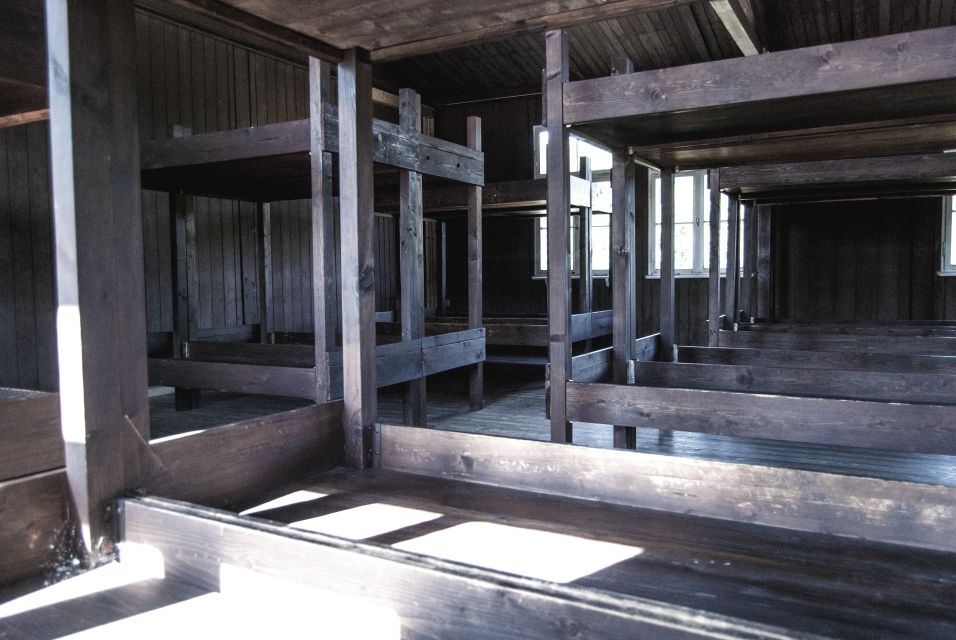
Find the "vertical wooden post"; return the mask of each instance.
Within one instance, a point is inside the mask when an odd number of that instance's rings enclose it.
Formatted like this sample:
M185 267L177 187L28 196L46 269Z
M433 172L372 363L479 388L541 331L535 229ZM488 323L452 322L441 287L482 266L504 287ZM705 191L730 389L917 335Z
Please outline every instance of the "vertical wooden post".
M758 205L756 209L756 222L757 230L756 253L757 257L756 262L756 296L755 315L757 320L767 320L772 318L772 263L771 259L772 227L771 207L767 205Z
M592 209L588 207L581 207L579 211L579 232L578 236L579 244L579 278L578 301L578 313L591 313L593 308L593 291L592 240L591 236L592 218ZM577 176L590 184L592 180L591 158L581 157ZM585 350L590 351L590 346Z
M353 48L346 51L338 70L339 153L341 260L341 283L344 419L346 463L355 468L367 468L372 463L372 428L377 415L375 298L373 183L373 159L371 69L366 51Z
M401 281L400 287L401 335L403 341L418 340L424 336L423 223L422 174L412 171L400 170L400 208L399 231ZM427 426L426 381L424 377L406 383L404 399L404 423L410 425ZM399 108L400 126L408 132L421 132L420 98L412 89L401 89L399 95Z
M482 236L482 186L469 185L468 191L467 235L468 239L468 329L477 329L483 327ZM484 405L483 363L479 362L469 369L469 395L470 407L472 411L480 410ZM467 120L467 145L477 151L481 151L482 143L481 119L471 115Z
M742 267L743 275L741 281L739 298L740 302L739 306L742 311L746 321L752 321L754 313L753 305L755 284L754 282L756 255L755 248L756 231L755 218L755 208L752 200L743 202L743 229L741 238L742 246Z
M546 78L548 138L547 157L547 202L548 288L550 387L549 399L550 405L551 441L567 443L572 441L572 426L567 420L566 394L568 377L570 373L571 341L569 247L569 226L570 220L569 197L570 182L568 150L569 134L564 124L563 107L563 84L569 80L568 47L567 31L553 30L546 33Z
M673 168L662 168L661 173L661 199L662 221L661 244L660 295L660 343L662 361L669 361L673 360L673 348L676 343L675 272L674 267L675 195L675 181Z
M258 202L256 206L257 277L259 328L259 339L262 344L268 343L270 334L272 332L273 312L272 277L271 228L271 207L269 202Z
M447 223L443 221L438 224L440 229L439 246L440 262L439 267L440 271L439 276L439 289L438 316L445 316L447 313Z
M170 193L170 225L172 282L174 287L173 296L173 315L172 354L174 358L183 358L185 354L184 344L193 339L193 326L195 321L192 317L194 303L192 299L198 296L197 287L191 283L195 280L195 248L191 247L190 236L195 237L194 200L192 196L184 193ZM175 387L175 409L181 412L199 407L202 390ZM188 228L194 230L190 235Z
M83 552L91 565L110 558L118 535L114 499L137 485L141 446L149 437L149 418L143 249L136 91L134 7L131 3L101 0L46 0L46 27L49 81L51 161L56 244L57 332L61 419L65 448L66 470L74 516L79 526Z
M709 225L710 235L709 252L708 345L712 347L717 346L720 326L720 260L719 243L721 226L720 221L721 213L720 209L721 197L719 182L719 170L709 170L708 175L710 194L710 202Z
M612 338L613 346L613 381L618 384L626 384L628 361L631 357L636 324L635 307L636 275L635 218L636 214L635 165L631 158L619 151L613 155L612 176L612 200L610 256L613 318ZM624 426L614 426L614 447L636 449L636 428Z
M332 156L327 150L331 147L326 128L326 119L332 109L331 64L325 61L309 57L311 194L311 215L314 347L316 382L316 402L321 403L331 399L331 385L328 362L330 352L335 351L338 310L337 305L337 286L335 274L335 259L334 222L335 210L333 193Z
M739 194L734 193L729 195L728 248L726 272L725 315L728 328L732 328L739 321L738 302L739 262L739 217L740 203Z

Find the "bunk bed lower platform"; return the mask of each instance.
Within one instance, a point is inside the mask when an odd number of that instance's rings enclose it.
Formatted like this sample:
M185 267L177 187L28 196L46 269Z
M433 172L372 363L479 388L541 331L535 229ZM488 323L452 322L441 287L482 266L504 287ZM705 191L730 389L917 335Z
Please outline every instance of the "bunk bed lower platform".
M31 606L28 599L0 605L0 630L25 638L51 637L51 633L166 630L197 623L194 615L216 616L223 629L236 622L221 613L247 607L243 619L248 626L306 624L317 632L343 627L349 635L371 629L380 638L552 638L556 637L653 638L951 637L956 630L952 593L956 582L955 487L563 445L385 425L376 426L376 467L365 471L341 469L339 424L332 404L289 413L246 428L241 443L198 465L214 444L226 442L221 429L150 445L170 465L178 452L185 458L147 487L153 497L122 499L118 509L124 543L120 566L147 551L159 566L135 582L87 596L80 608L75 601ZM245 475L255 460L276 461L279 423L291 434L308 429L325 454L290 457L283 476L263 484L264 474ZM210 464L232 471L221 475L207 473Z

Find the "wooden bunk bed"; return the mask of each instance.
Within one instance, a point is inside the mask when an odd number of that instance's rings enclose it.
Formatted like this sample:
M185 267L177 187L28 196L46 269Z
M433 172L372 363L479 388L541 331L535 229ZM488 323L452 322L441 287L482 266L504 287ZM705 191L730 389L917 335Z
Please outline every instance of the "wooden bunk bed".
M305 398L321 402L342 397L342 360L334 243L333 155L339 152L337 108L330 103L330 65L316 61L310 84L310 119L192 136L180 136L143 144L142 177L144 186L172 193L177 287L172 359L150 359L150 384L173 386L184 400L176 404L188 409L193 389L210 389ZM378 386L410 383L408 417L412 424L425 425L424 378L435 373L463 367L473 367L470 397L475 408L482 406L480 367L485 358L485 330L482 326L480 253L481 249L480 194L484 172L479 119L469 120L470 146L466 147L421 134L420 99L412 90L400 92L400 124L373 119L373 159L377 163L376 178L401 192L401 319L394 336L375 350ZM258 214L260 326L258 343L204 341L196 338L195 315L189 305L190 277L195 278L188 241L190 212L186 194L246 199L257 202ZM464 183L469 221L470 291L469 318L440 336L427 335L424 323L422 199L423 178ZM269 345L274 338L268 320L269 280L269 200L312 198L312 233L315 330L310 345Z
M80 295L74 300L86 323L72 370L61 369L62 429L68 454L60 480L68 483L84 551L92 562L110 559L118 542L146 545L161 552L165 577L139 585L144 591L161 583L185 596L229 589L229 575L246 571L360 598L397 618L397 637L554 637L765 638L830 636L949 637L956 628L951 589L956 571L956 487L569 446L376 424L374 292L361 276L371 252L372 170L371 66L356 49L348 50L339 66L340 174L343 226L343 398L257 420L149 442L148 414L142 282L135 282L142 236L132 216L112 215L114 206L138 194L133 119L115 119L126 103L116 99L100 110L83 99L98 79L70 71L60 41L87 44L90 68L113 68L108 81L120 92L131 75L121 43L130 39L133 7L114 2L108 11L76 4L67 22L65 5L52 4L51 62L64 74L51 97L53 126L67 131L53 147L54 194L78 205L56 209L58 244L76 251L77 263L60 265L57 282L61 298L132 278L135 296ZM567 232L566 107L574 83L567 83L567 35L556 30L548 34L549 188L549 342L552 371L551 418L555 440L570 441L569 422L591 411L599 421L626 427L644 408L618 400L635 387L569 382L571 350ZM630 555L577 575L553 577L406 545L462 524L496 525L624 546ZM215 510L244 510L260 500L310 488L321 496L296 508L307 517L355 505L382 503L428 510L435 518L358 540L284 526L294 513L273 509L260 518ZM633 354L632 311L616 297L627 292L627 248L633 240L633 188L616 190L615 273L614 376ZM0 622L0 631L78 623L70 602ZM549 565L587 555L535 543L527 544ZM66 162L87 153L83 127L69 127L72 118L104 136L87 164ZM113 615L124 593L101 593L113 606L82 608L88 618ZM615 181L634 186L634 166L618 154ZM109 263L109 277L90 267L124 242L132 246ZM82 28L99 17L118 46L105 47L97 31ZM820 92L817 71L793 83L806 93ZM762 60L705 64L708 71L729 63L760 72ZM951 427L936 425L941 441L952 442ZM642 84L641 74L626 74L614 80ZM666 71L694 79L695 68ZM110 177L132 176L110 191ZM77 220L97 223L95 230L76 227ZM271 582L259 584L259 596L267 596ZM111 150L130 163L109 161ZM327 352L317 340L316 361ZM112 194L108 208L97 192ZM767 79L747 74L758 87Z

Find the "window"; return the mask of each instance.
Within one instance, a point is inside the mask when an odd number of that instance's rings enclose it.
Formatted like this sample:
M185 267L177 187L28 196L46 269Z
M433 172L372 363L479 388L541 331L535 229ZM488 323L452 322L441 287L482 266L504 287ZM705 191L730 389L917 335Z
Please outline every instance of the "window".
M710 192L705 171L679 172L675 177L675 226L674 231L675 275L687 277L700 277L708 275L710 256ZM661 241L662 215L660 197L660 176L651 181L649 193L650 209L654 214L649 220L648 236L650 249L648 253L648 276L659 277L661 265ZM720 274L725 272L727 252L729 205L728 196L721 194Z
M610 214L592 213L591 228L592 258L592 277L606 278L609 273L610 247ZM534 218L535 230L535 243L534 248L535 264L534 277L542 278L547 276L548 268L547 235L547 220L545 216ZM579 277L579 235L580 215L571 215L569 247L570 253L570 267L572 277Z
M943 210L942 214L943 222L943 228L941 248L941 266L940 275L952 276L956 276L956 196L948 196L943 198Z
M577 173L581 157L587 157L591 159L591 171L609 171L612 167L612 153L572 134L569 138L569 153L570 171ZM534 128L535 170L535 178L547 177L547 155L548 129L539 125Z

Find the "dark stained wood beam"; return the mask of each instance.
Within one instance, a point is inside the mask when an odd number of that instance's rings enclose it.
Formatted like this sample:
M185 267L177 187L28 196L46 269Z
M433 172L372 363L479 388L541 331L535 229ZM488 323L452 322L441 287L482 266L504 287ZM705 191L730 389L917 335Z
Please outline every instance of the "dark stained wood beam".
M59 415L59 397L55 394L0 388L0 429L3 445L0 449L0 482L62 467L64 463L63 443Z
M716 346L718 333L720 326L720 277L719 272L721 223L720 225L721 210L720 175L718 170L710 170L708 174L710 193L710 201L708 205L710 209L709 226L710 234L709 255L708 318L708 346Z
M894 336L890 339L884 336L863 335L792 333L775 333L751 331L720 331L718 346L756 348L830 351L850 351L872 353L893 353L909 355L956 356L956 337L922 336Z
M872 184L881 189L888 183L917 183L921 184L948 183L956 189L956 153L928 154L799 162L724 168L720 170L721 188L750 194L770 190L807 187L840 187L849 185Z
M135 72L134 11L131 3L96 0L69 2L50 0L46 3L48 56L50 72L51 164L55 224L59 385L68 482L83 553L91 564L111 558L117 538L114 500L137 483L140 464L136 444L149 439L149 417L143 251Z
M756 319L769 319L773 313L772 306L772 224L771 207L763 205L758 205L754 208L756 227L756 259L755 270L754 315Z
M5 550L0 556L0 587L5 587L30 578L41 576L63 562L63 550L69 548L69 515L70 507L65 471L59 469L54 471L22 477L11 480L0 481L0 546Z
M740 236L740 215L741 205L739 195L731 194L729 200L727 259L725 271L725 285L724 314L729 327L733 328L739 319L738 307L739 271L739 258L740 250L738 241Z
M547 186L546 179L542 179L502 181L483 184L482 192L482 210L545 208L547 201ZM455 184L436 184L425 187L423 195L423 210L428 213L467 211L467 185ZM585 207L591 205L591 185L578 176L570 175L570 206L575 207ZM386 213L399 211L399 198L393 189L379 190L376 194L376 211Z
M710 0L710 4L729 35L745 57L759 54L763 49L761 39L757 33L753 8L749 0Z
M632 158L619 152L614 154L612 162L612 198L610 258L612 293L613 325L613 381L622 384L627 381L627 369L636 327L636 279L638 251L636 245L636 176L637 168ZM618 448L636 448L636 430L627 426L615 426L614 431L614 446ZM641 168L645 181L647 169Z
M351 467L362 469L372 465L372 428L377 416L377 401L375 355L376 338L375 323L375 285L376 281L373 197L373 135L371 89L371 66L364 51L350 49L338 69L340 234L341 260L340 276L341 280L344 421L346 462Z
M422 175L417 172L400 170L400 203L399 226L401 336L403 341L420 339L425 335L424 300L424 239L422 185ZM427 426L426 379L418 378L407 383L403 400L404 423L408 425ZM400 125L404 130L415 133L421 132L421 119L420 96L412 89L401 89L399 96L399 111Z
M335 259L335 211L332 154L324 150L330 146L326 115L332 110L331 63L310 56L309 65L310 142L311 182L311 222L313 329L314 339L315 397L319 403L332 399L332 384L329 377L328 354L335 349L339 314Z
M483 327L483 254L482 211L482 186L472 185L468 188L467 235L468 273L468 328L474 330ZM484 405L484 370L483 363L478 363L469 370L469 404L472 411L480 410ZM466 123L468 147L477 152L482 152L482 128L481 119L475 116L469 116Z
M549 139L547 150L547 181L548 187L547 222L548 270L548 358L551 374L548 397L551 428L551 441L556 442L572 442L572 424L566 418L565 390L570 372L571 344L571 279L569 260L570 212L569 197L569 160L568 155L569 131L564 125L563 90L569 78L569 53L567 31L553 30L546 33L546 74L547 116Z
M22 125L42 121L49 120L49 109L44 108L36 110L10 114L11 115L0 116L0 128Z
M592 210L589 202L587 206L579 208L579 228L578 237L579 243L577 248L579 257L579 281L577 313L590 313L593 306L593 299L592 230ZM592 179L591 162L589 157L581 157L578 169L578 177L590 183Z
M273 327L272 241L271 236L271 204L267 202L259 202L256 207L257 279L259 334L259 342L264 345L269 342Z
M956 428L951 419L953 408L945 405L893 403L672 388L570 383L568 387L568 412L571 420L601 424L623 424L722 435L948 455L956 454Z
M675 231L675 181L673 169L663 168L660 177L661 191L659 195L661 201L662 221L660 253L661 253L660 283L660 357L666 361L671 361L673 348L676 343L676 310L675 291L676 287L674 263L675 259L674 235Z

